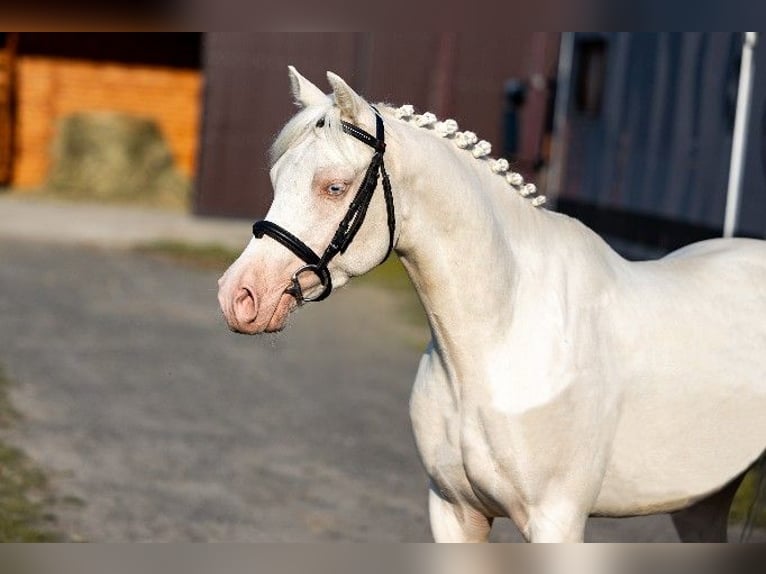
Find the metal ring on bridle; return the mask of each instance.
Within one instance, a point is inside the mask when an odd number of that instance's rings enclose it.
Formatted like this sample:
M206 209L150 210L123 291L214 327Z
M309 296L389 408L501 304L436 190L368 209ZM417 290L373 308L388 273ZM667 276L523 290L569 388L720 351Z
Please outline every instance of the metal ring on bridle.
M316 302L327 298L332 290L332 284L331 277L327 268L312 264L306 264L295 271L291 278L291 285L285 292L293 296L300 305L307 302ZM301 274L308 271L314 273L319 279L323 289L321 293L317 296L308 298L304 296L303 290L300 284L299 278Z

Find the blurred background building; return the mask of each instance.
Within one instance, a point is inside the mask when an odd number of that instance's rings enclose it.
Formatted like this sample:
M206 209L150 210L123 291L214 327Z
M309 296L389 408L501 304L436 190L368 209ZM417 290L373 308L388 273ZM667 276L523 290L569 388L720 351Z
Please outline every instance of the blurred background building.
M571 46L564 76L567 80L566 116L559 136L562 152L557 208L576 216L617 243L639 243L663 252L697 240L720 235L724 222L744 33L580 33L567 35L563 45ZM751 111L747 125L740 215L736 229L738 234L763 237L766 232L766 157L764 151L766 128L766 70L761 63L766 61L766 50L762 41L756 48Z
M443 118L451 117L493 143L495 154L509 157L517 169L553 196L553 207L581 218L629 256L663 252L686 243L722 233L743 40L742 33L601 33L595 34L519 33L500 36L445 32L441 33L315 33L305 34L175 33L145 34L17 33L0 35L0 183L16 193L48 187L63 179L56 165L63 151L82 155L83 144L62 127L73 114L109 113L151 121L163 140L176 170L191 182L187 205L195 214L255 218L264 214L272 198L266 160L269 143L293 111L285 69L290 63L322 87L327 68L340 74L365 96L397 104L410 103ZM766 131L766 68L756 66L745 157L739 234L763 237L766 232L766 192L764 138ZM122 156L132 157L139 142L122 146ZM755 62L766 60L763 41L756 46ZM142 154L146 164L163 155L156 151Z
M328 90L325 75L328 68L345 78L358 92L378 101L413 104L418 111L431 111L441 118L455 117L461 125L493 143L500 153L503 145L515 146L518 169L531 176L539 159L550 97L545 80L555 74L559 35L550 33L521 33L496 36L456 33L397 33L273 34L244 35L212 33L205 37L206 111L203 126L200 181L195 206L198 213L225 215L263 215L271 200L265 155L275 134L295 110L288 88L286 66L292 64L318 85ZM521 113L520 129L510 134L504 131L509 105L503 88L510 78L539 78L539 89L530 90L523 107L513 112Z
M151 118L159 125L172 150L179 169L190 177L196 173L201 105L201 35L184 33L6 33L4 60L9 63L5 75L11 96L3 100L4 108L0 113L11 118L13 140L10 155L3 154L12 167L0 183L24 189L38 187L44 183L50 167L51 149L60 120L76 112L118 112Z

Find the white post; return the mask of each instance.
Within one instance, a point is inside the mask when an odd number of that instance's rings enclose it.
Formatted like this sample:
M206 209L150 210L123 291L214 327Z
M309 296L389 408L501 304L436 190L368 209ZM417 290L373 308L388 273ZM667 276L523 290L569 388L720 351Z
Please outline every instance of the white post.
M744 160L746 146L748 122L751 101L753 62L753 53L757 38L757 32L746 32L743 46L740 71L730 165L723 237L733 237L738 221Z
M565 159L565 139L566 119L571 87L571 78L574 49L574 32L562 32L557 75L556 96L554 107L553 129L550 164L546 185L545 193L549 201L549 205L553 208L560 193L563 166Z

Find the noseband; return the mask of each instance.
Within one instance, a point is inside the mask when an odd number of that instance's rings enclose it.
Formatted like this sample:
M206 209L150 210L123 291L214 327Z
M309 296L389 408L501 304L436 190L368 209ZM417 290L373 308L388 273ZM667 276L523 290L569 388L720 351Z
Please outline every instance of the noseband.
M265 234L280 243L306 263L296 270L291 279L291 286L285 291L295 298L299 305L308 302L320 301L329 296L332 290L332 281L328 266L331 260L339 253L344 253L352 242L363 222L381 173L387 213L387 221L389 232L389 244L387 252L381 263L388 257L393 249L395 232L395 217L393 197L389 178L385 169L383 157L385 150L384 126L382 118L375 107L371 106L375 112L376 124L376 137L350 123L341 120L342 130L375 150L362 182L329 244L321 256L316 253L296 236L277 224L266 220L256 221L253 226L253 234L255 238L262 238ZM299 281L300 275L307 272L314 273L320 280L323 290L317 297L305 298ZM324 126L324 120L319 120L317 127Z

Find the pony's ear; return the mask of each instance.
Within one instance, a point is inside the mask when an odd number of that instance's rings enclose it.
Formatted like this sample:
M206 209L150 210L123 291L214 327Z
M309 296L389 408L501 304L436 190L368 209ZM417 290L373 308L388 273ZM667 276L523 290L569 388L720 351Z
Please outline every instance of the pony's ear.
M342 113L353 120L357 119L361 111L367 108L367 102L360 96L341 78L332 72L328 71L327 76L329 82L333 90L336 102Z
M327 96L316 86L300 74L295 67L290 65L288 67L292 93L297 106L303 108L316 104L327 102Z

